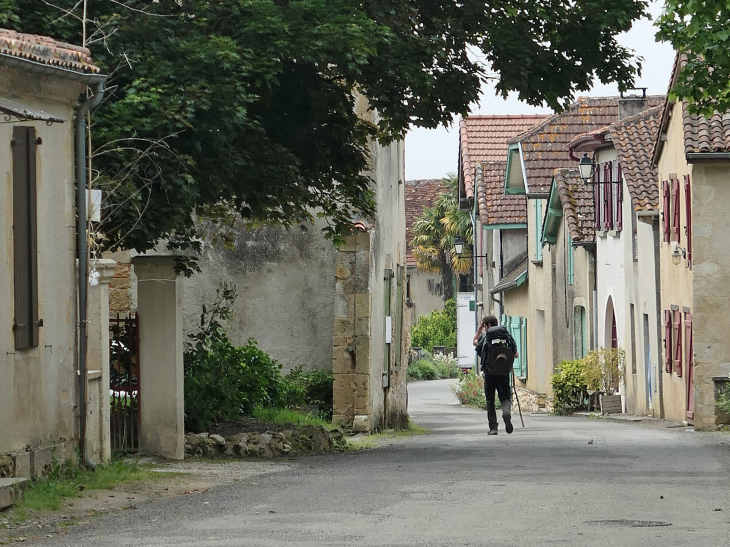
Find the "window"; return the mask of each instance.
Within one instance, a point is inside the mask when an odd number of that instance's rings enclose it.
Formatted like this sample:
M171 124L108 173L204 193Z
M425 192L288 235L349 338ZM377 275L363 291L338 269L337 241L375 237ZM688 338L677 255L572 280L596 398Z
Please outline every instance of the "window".
M621 169L619 163L609 162L604 162L600 167L595 170L595 178L596 186L595 190L596 226L596 230L622 230L623 185Z
M542 261L543 257L542 252L542 219L542 200L538 199L535 202L535 235L534 239L535 243L535 261Z
M38 316L37 237L36 202L36 153L37 141L34 127L15 126L12 133L13 205L13 245L14 267L14 322L13 326L16 350L39 346L39 328L42 324Z
M637 374L636 352L635 315L635 307L632 302L630 306L631 338L631 350L632 354L631 358L632 362L632 374Z
M671 182L672 219L671 230L672 241L680 242L680 202L679 179L675 178Z
M677 309L672 311L672 334L673 366L677 376L681 377L683 372L682 367L683 362L682 335L683 325L681 312Z
M574 329L573 333L574 341L574 359L582 359L586 354L588 350L587 335L586 312L585 307L579 305L574 307L574 318L573 325Z
M691 204L692 196L691 198L690 175L684 175L684 182L685 204L685 233L687 238L686 249L687 267L692 270L692 221Z
M574 285L574 247L572 243L572 237L568 235L567 246L567 262L568 260L567 277L568 285Z

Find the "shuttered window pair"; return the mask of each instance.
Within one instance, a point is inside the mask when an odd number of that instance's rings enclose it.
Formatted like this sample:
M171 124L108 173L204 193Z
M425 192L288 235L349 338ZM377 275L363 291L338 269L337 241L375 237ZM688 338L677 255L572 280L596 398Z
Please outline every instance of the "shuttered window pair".
M611 162L606 162L601 169L596 169L594 174L596 187L595 193L596 225L596 229L605 231L616 230L621 230L623 222L622 216L623 200L623 185L620 164Z
M16 349L24 349L38 346L40 326L38 300L36 182L36 154L37 140L35 128L31 127L18 126L13 128L12 137L13 221L14 291L14 322L13 326Z
M673 241L679 243L681 239L681 201L680 182L678 178L669 178L671 179L662 181L662 199L663 209L662 213L663 225L663 241L668 242ZM685 216L685 234L687 238L687 255L688 267L692 268L692 228L691 197L690 176L685 174L684 180Z
M515 358L513 364L514 375L519 378L526 379L528 374L527 359L527 322L525 317L502 315L502 325L506 326L509 332L515 340L519 357Z
M664 310L664 351L665 371L669 373L674 371L680 378L683 374L685 366L690 374L693 364L693 315L686 310L683 317L682 312L677 309L675 310Z

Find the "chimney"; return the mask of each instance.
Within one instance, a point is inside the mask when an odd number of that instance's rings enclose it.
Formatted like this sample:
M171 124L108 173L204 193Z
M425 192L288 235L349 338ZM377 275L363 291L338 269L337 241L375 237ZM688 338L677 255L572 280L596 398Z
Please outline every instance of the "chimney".
M621 92L619 99L619 120L638 114L649 108L649 105L646 92L648 88L636 88L625 92Z

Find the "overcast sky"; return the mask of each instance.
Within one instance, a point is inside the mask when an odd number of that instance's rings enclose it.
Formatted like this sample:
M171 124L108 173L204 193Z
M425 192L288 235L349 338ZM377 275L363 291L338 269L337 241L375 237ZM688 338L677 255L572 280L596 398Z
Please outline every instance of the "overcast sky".
M406 138L406 176L407 180L442 177L449 172L456 172L458 159L458 120L452 127L429 130L417 128L409 132ZM635 24L631 31L619 37L619 43L635 50L636 54L644 58L642 76L637 80L636 87L648 87L648 94L663 94L667 91L674 53L670 45L666 43L657 43L654 38L655 30L652 22L645 20ZM507 100L495 97L493 88L484 86L480 104L473 109L473 114L514 114L553 113L549 108L536 108L525 104L512 97ZM618 94L617 85L598 85L591 92L580 94L584 96L614 96ZM655 18L661 11L661 2L653 1L650 9Z

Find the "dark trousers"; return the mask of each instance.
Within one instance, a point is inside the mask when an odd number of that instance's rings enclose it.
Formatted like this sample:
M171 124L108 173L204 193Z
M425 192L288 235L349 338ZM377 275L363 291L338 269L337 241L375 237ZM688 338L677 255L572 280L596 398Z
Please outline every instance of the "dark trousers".
M485 374L485 393L487 405L488 420L490 429L497 429L498 424L495 406L495 389L501 402L507 401L511 401L511 394L510 379L509 375L493 375Z

